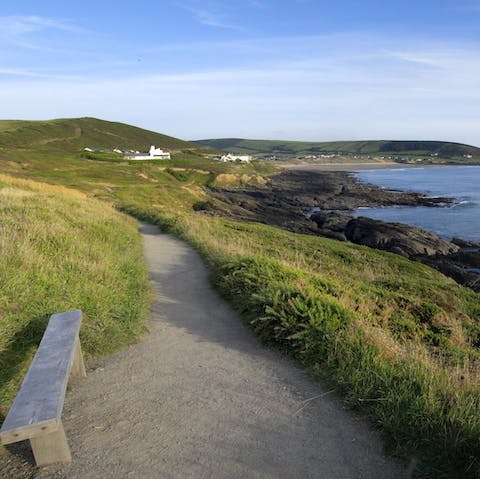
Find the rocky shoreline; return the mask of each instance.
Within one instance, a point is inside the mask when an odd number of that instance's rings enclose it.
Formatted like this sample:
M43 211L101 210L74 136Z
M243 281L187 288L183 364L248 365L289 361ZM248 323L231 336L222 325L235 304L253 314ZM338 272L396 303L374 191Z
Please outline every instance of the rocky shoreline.
M421 194L384 189L376 186L359 182L351 173L328 171L321 172L289 170L270 178L267 184L236 188L210 188L211 193L218 201L210 212L238 220L259 222L276 226L295 232L320 235L343 241L348 241L395 253L422 262L439 270L459 283L478 291L480 290L480 244L455 239L449 242L430 232L400 223L389 223L364 217L354 217L353 213L356 208L400 205L440 207L453 203L451 198L432 198Z

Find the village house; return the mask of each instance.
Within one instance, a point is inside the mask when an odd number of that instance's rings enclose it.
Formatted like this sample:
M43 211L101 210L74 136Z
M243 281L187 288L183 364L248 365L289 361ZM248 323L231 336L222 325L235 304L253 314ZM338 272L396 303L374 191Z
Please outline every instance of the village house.
M149 153L138 153L140 152L133 153L129 153L125 155L125 159L136 160L167 160L171 159L170 152L163 151L163 150L152 145L150 148Z
M248 163L252 160L251 156L247 155L236 155L229 153L227 155L223 155L219 160L219 161L224 162L234 162L238 161L242 163Z

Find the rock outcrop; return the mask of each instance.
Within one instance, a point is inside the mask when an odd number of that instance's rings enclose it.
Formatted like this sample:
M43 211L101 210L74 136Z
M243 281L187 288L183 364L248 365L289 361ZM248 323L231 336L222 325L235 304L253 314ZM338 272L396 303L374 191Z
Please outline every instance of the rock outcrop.
M365 217L358 217L350 220L346 225L344 232L346 238L351 242L368 246L374 248L389 251L403 256L409 258L413 258L417 256L425 256L448 255L459 251L460 247L444 240L435 234L419 228L397 223L389 223Z
M318 226L317 232L319 235L328 237L342 241L346 241L347 239L345 233L346 226L351 219L351 215L335 212L316 211L310 216L310 220L314 221Z
M210 192L218 201L208 214L219 214L226 217L246 221L254 221L269 224L295 232L319 235L343 241L348 241L391 252L428 264L460 283L478 291L480 287L480 245L459 239L448 242L433 234L421 229L398 223L388 223L363 217L353 218L352 211L360 207L401 205L418 206L443 206L452 202L449 198L431 198L417 193L392 191L357 181L353 175L343 172L288 171L269 178L268 184L236 188L211 188ZM314 207L322 207L321 211L316 211L307 217L307 212Z

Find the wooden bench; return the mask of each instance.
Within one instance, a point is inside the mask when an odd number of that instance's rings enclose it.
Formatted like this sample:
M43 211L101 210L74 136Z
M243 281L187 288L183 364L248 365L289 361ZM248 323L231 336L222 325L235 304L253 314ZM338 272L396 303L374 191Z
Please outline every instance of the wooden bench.
M57 462L71 462L71 455L62 424L61 417L68 380L70 376L86 377L79 337L82 313L79 309L52 315L37 351L18 393L0 430L0 439L4 445L29 439L37 465L40 466Z

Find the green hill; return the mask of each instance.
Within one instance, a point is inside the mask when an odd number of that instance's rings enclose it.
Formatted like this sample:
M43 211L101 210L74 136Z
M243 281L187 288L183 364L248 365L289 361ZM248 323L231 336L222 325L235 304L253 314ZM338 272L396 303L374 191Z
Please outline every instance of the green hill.
M457 158L469 155L480 160L480 148L457 143L433 141L347 141L325 142L311 142L268 140L256 140L232 138L214 139L199 140L192 142L203 146L239 154L241 153L262 156L270 155L283 156L301 156L325 154L362 155L379 155L404 156L437 155L441 158Z
M102 149L109 149L118 148L145 151L152 145L175 152L189 150L200 150L200 146L182 140L122 123L105 121L93 118L77 118L75 119L59 119L44 121L0 120L0 157L10 157L9 153L14 151L16 155L23 152L31 152L66 155L77 154L87 147Z
M211 186L268 182L262 175L273 170L272 163L226 164L194 154L175 154L169 162L89 161L79 155L84 146L145 148L141 141L167 148L192 144L125 125L86 118L45 122L0 122L0 172L0 221L0 261L0 381L9 386L0 388L4 408L13 395L13 378L24 364L26 347L31 353L43 320L60 305L83 308L92 321L83 334L92 334L91 353L101 352L112 343L111 327L128 340L125 309L143 306L141 261L140 239L133 236L135 224L100 205L99 199L138 218L158 224L163 230L189 241L200 252L210 268L212 284L231 302L261 339L301 363L316 377L321 377L355 409L362 410L389 439L392 453L419 458L420 477L480 478L480 390L478 386L480 355L480 304L478 294L460 286L434 269L391 253L311 235L300 235L262 224L237 221L215 215L218 207L231 207L211 194ZM375 144L379 152L381 142L358 142L356 149L370 155ZM81 200L58 194L58 186L78 189ZM338 143L347 151L357 142ZM393 149L397 142L383 142L383 148ZM410 143L410 151L418 151L419 143ZM31 180L56 186L34 186ZM289 146L292 142L265 142Z

